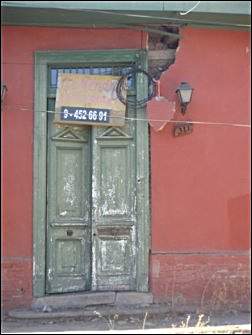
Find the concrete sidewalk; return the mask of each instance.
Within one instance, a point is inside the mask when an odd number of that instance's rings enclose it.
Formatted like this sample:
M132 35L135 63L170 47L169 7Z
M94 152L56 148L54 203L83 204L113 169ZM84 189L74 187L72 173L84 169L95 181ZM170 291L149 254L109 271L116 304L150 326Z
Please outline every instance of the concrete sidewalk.
M2 333L14 333L41 334L45 333L60 334L64 333L75 334L96 334L109 333L114 334L118 333L127 334L227 334L251 334L251 328L250 323L251 317L250 313L235 312L211 314L207 314L172 312L165 306L153 306L137 308L137 306L128 308L119 308L103 307L99 306L99 308L92 308L84 310L53 312L15 311L11 313L11 317L6 318L2 323Z
M208 327L200 327L202 328L191 327L183 329L181 328L171 328L149 329L144 329L138 330L140 329L128 330L120 330L98 331L77 331L45 332L34 332L31 334L46 334L44 333L53 334L65 334L63 333L70 334L251 334L251 325L234 326L230 326ZM16 333L8 333L11 334L18 334Z
M65 334L63 333L70 334L251 334L251 324L245 324L243 325L237 325L219 326L197 327L189 327L181 328L183 327L163 328L141 329L119 330L88 331L82 330L78 330L72 331L68 330L64 331L50 331L46 332L44 331L40 332L32 331L27 331L24 333L31 334ZM21 334L25 332L16 331L12 332L7 330L0 333Z

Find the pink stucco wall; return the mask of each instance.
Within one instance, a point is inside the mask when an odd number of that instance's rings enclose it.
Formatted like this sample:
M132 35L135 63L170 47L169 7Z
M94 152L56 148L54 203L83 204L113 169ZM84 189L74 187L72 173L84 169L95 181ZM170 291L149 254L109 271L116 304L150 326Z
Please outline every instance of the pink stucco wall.
M209 278L217 271L226 270L228 279L232 274L236 281L235 287L239 287L239 278L244 276L244 272L240 273L236 265L248 264L248 252L250 244L249 212L250 192L250 128L226 125L194 124L192 134L181 137L173 137L173 124L169 124L160 132L151 131L152 219L152 290L158 299L171 300L171 291L165 287L175 273L176 295L182 294L182 302L191 301L190 295L198 286L198 292L202 292ZM182 30L182 36L177 53L175 63L161 76L161 94L177 103L174 119L239 124L250 124L250 54L249 33L235 31L186 28ZM192 100L184 116L180 113L175 91L181 81L188 81L194 89ZM185 283L190 283L191 290L184 290ZM202 271L202 261L204 266L204 271Z

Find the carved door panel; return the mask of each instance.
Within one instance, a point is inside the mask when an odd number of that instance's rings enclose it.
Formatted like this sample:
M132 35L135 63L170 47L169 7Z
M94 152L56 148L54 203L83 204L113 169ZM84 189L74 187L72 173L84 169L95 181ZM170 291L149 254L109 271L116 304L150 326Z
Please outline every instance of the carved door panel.
M136 263L135 259L136 253L136 177L135 168L136 164L135 151L135 126L134 121L127 121L125 126L121 128L111 128L105 129L99 128L93 129L93 184L92 189L93 211L92 216L93 220L92 224L93 236L92 242L93 250L93 280L92 285L94 290L132 290L136 289ZM128 115L133 118L134 110L128 110Z
M91 263L91 209L90 205L91 201L90 186L91 161L90 148L90 130L88 127L77 129L68 127L60 128L55 127L50 115L48 129L48 172L47 203L47 293L73 292L90 289L91 285L90 279Z

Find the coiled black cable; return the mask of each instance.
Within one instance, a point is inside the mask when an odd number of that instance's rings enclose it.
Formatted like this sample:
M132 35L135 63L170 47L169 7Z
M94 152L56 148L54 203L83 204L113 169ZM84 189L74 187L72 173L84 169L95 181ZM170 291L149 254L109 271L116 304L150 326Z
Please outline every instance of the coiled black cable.
M116 93L119 100L125 105L129 107L136 107L136 108L145 106L145 105L156 93L156 86L155 81L148 72L145 71L140 69L136 69L138 70L133 70L128 73L128 74L124 75L120 78L116 87ZM133 78L136 78L137 74L138 74L141 73L145 75L148 79L148 96L142 99L134 101L135 102L127 100L127 96L126 85L127 81Z

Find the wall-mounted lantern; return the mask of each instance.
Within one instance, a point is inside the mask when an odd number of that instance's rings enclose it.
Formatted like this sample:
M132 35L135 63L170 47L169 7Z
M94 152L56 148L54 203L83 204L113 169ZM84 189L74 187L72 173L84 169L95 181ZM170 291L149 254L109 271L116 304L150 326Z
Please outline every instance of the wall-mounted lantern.
M1 104L3 102L5 94L7 90L7 86L2 84L1 85Z
M181 113L184 114L186 114L185 113L187 106L191 101L193 90L193 88L186 82L181 82L181 83L177 89L176 92L178 96L181 108Z

